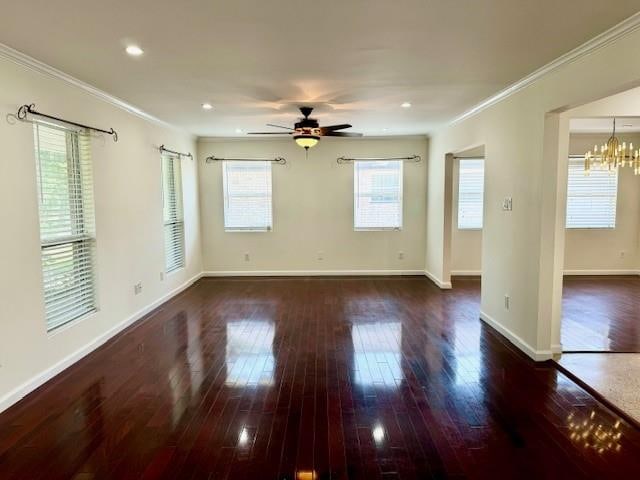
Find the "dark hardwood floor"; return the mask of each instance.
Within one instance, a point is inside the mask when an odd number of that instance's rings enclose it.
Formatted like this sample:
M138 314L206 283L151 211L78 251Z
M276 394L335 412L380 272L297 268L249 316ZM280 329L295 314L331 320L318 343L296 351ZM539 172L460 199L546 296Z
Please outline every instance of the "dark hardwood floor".
M556 369L553 363L534 364L478 319L479 281L457 280L453 291L441 291L423 277L377 278L204 279L0 415L0 479L287 479L570 478L636 478L640 472L640 432L624 422Z
M564 351L590 351L631 352L640 353L640 276L566 276L563 285L563 308L562 341Z

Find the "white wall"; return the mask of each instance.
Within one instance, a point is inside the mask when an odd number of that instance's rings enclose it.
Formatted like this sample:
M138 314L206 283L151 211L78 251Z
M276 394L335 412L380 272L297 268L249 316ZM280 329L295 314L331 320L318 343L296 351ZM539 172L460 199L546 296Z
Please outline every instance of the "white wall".
M0 410L16 400L41 380L46 371L60 367L78 352L83 352L107 338L112 329L201 273L197 169L197 161L183 160L183 186L184 194L187 266L160 281L160 273L164 268L160 155L156 147L163 143L175 149L195 152L195 141L191 136L144 120L61 81L5 60L0 60L0 113L0 136L2 147L2 174L0 178L0 202L2 209L0 244L3 273L0 278ZM97 276L99 312L48 335L45 325L42 284L36 176L32 125L27 123L9 124L5 119L6 114L15 113L20 104L33 102L43 112L101 127L115 128L121 137L116 144L108 137L92 140L97 241ZM143 282L143 293L134 297L133 286L138 280Z
M396 137L381 139L323 139L308 155L289 138L274 140L252 139L221 140L201 139L198 146L200 173L204 270L210 272L296 273L305 272L419 273L424 271L426 160L427 140L423 137ZM336 163L337 156L363 157L406 156L416 154L422 156L422 163L404 163L404 196L403 227L401 231L354 232L353 227L353 165ZM210 155L229 158L270 158L281 156L287 159L287 165L272 165L273 192L273 232L225 233L223 226L222 179L220 162L205 164L205 158ZM243 260L245 252L249 253L250 261ZM318 260L318 252L323 252L324 260ZM398 259L398 252L404 252L404 259Z
M439 131L430 140L428 177L426 270L443 284L449 281L448 261L445 257L445 155L476 145L485 145L485 212L482 251L483 285L481 303L482 317L501 331L533 358L546 359L559 347L559 300L561 293L562 258L564 235L560 212L565 212L562 197L562 174L568 153L568 120L557 112L636 86L640 80L640 64L627 61L635 56L640 45L640 31L636 29L565 64L496 103ZM513 197L513 211L503 211L501 205L504 197ZM511 298L509 311L504 306L505 293Z
M637 271L638 263L638 243L640 232L640 176L634 176L632 168L626 167L619 170L616 221L616 229L566 229L564 267L568 273L588 272L595 273L632 273ZM606 141L610 134L571 134L569 146L571 155L582 155L596 144L600 145ZM640 145L640 134L617 134L620 140Z

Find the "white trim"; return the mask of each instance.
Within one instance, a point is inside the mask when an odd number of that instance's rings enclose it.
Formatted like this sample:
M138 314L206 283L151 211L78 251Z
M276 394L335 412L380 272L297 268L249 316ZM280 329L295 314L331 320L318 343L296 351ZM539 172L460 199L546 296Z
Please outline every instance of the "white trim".
M423 275L425 271L419 270L268 270L240 271L237 270L233 271L204 271L202 277L265 277L272 276L276 277L297 276L382 276L387 275L391 276L414 275Z
M189 287L201 277L200 273L193 277L149 305L138 311L102 334L97 337L87 344L61 360L52 366L41 372L1 397L0 398L0 412L5 410L48 381L104 344L116 335L139 320L153 310L162 304L183 291Z
M481 276L482 272L481 270L454 270L456 271L451 271L451 276Z
M553 355L553 350L536 350L521 338L496 320L482 311L480 311L480 319L496 330L509 340L511 343L522 351L535 361L545 361L551 359Z
M215 143L238 142L256 141L263 142L290 142L290 138L263 136L229 136L216 136L206 135L198 137L198 143ZM379 135L368 135L366 134L361 137L351 137L348 141L359 141L382 140L398 139L405 140L424 140L429 138L429 134L401 134ZM336 137L323 137L322 142L341 142L340 138Z
M445 282L437 277L433 274L430 272L426 270L425 269L422 273L441 289L451 289L452 285L450 281L449 282Z
M458 116L448 123L449 126L456 124L475 115L488 108L500 102L537 81L544 76L595 51L600 48L604 47L624 36L633 32L640 27L640 12L638 12L609 29L543 66L495 94L487 98Z
M181 129L145 112L139 108L121 99L76 78L32 57L12 48L0 42L0 57L44 75L60 80L67 84L78 88L101 100L126 111L143 119L149 121L177 130Z
M600 276L623 275L640 275L640 270L631 269L617 270L586 270L581 269L579 270L564 270L563 274L569 276L567 275L580 276Z

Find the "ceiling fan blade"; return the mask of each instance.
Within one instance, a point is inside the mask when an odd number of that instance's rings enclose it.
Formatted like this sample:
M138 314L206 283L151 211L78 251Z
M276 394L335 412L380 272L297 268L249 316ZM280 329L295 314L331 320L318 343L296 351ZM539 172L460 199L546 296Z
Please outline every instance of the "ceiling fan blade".
M289 135L295 132L247 132L247 135Z
M362 133L350 132L334 132L328 131L330 132L323 133L322 136L344 137L362 137L363 135Z
M289 127L283 126L272 124L265 124L268 126L279 128L290 130L294 130L294 129Z
M349 124L339 124L337 125L324 126L320 127L320 128L322 132L327 132L345 129L350 128L353 126Z

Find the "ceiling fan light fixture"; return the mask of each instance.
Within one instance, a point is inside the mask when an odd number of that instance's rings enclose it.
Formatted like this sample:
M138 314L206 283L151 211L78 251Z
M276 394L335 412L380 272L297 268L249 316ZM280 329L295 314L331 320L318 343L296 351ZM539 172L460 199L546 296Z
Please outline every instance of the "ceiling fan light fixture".
M297 145L298 145L306 150L315 146L319 142L320 138L319 136L308 134L300 134L294 136L294 139Z

